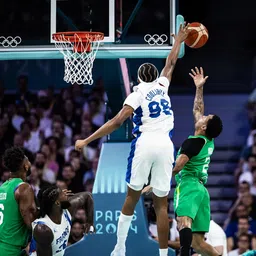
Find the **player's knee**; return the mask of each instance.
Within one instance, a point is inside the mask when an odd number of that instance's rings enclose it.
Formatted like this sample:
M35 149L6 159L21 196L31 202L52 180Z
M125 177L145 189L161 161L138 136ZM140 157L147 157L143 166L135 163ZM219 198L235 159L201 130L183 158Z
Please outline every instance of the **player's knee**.
M160 198L165 197L169 194L169 191L163 191L153 188L152 193L153 191L154 195L158 196L156 197L162 197Z
M180 231L185 228L190 228L191 230L191 225L192 221L191 218L184 216L180 217L177 217L177 226L179 231Z

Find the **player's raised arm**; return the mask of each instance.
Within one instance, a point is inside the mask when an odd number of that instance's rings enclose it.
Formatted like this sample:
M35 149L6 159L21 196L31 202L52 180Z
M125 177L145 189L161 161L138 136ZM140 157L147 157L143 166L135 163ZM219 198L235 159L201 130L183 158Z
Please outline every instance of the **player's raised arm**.
M194 71L194 69L191 69L191 73L188 74L193 78L195 86L196 86L196 94L195 96L193 109L194 121L196 123L200 117L204 115L204 110L203 91L203 86L208 78L208 76L204 77L204 72L202 67L200 67L200 71L196 66Z
M180 28L180 29L177 35L171 35L173 36L175 41L172 49L168 57L167 57L165 66L162 71L160 76L163 76L166 77L170 82L172 78L172 74L177 61L181 45L182 42L187 38L188 34L188 29L189 23L188 25L184 24L183 26L181 23Z
M91 225L93 228L94 224L94 203L93 198L91 193L87 192L80 192L82 193L78 193L68 199L71 204L71 208L70 206L69 210L71 214L72 215L75 211L75 210L79 208L83 208L85 210L87 218L85 230L85 233L89 233Z

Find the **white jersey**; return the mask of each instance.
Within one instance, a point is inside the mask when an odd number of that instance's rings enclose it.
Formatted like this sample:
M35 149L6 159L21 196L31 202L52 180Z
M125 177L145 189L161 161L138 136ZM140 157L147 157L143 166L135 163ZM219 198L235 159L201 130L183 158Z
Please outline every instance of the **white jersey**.
M44 218L40 218L36 220L32 223L32 229L34 230L37 224L43 224L50 228L52 231L54 237L52 243L52 250L53 256L63 256L66 248L67 246L71 228L71 216L68 210L63 210L62 218L61 220L61 224L57 224L53 222L52 221L47 214ZM37 255L36 250L36 242L33 237L31 242L30 249L30 256L35 256Z
M209 233L206 233L206 242L214 247L223 246L223 251L222 255L224 256L227 256L227 242L226 235L222 228L215 222L212 220L211 219L210 224Z
M170 99L168 95L169 80L165 77L161 77L151 83L141 83L134 88L134 92L129 95L125 100L124 105L130 105L134 110L133 122L134 124L133 134L137 137L131 142L131 150L129 155L126 176L126 181L129 187L137 191L142 189L144 184L150 184L153 189L153 192L158 196L166 196L170 190L173 164L174 160L174 147L171 140L174 123L173 110L172 112Z
M207 243L214 247L223 246L223 251L222 255L225 256L227 256L228 255L227 250L227 242L226 235L222 228L215 222L212 220L211 219L210 224L209 232L205 234L205 239ZM201 255L199 254L198 254L199 256Z
M160 77L155 81L151 83L141 83L137 86L134 87L134 92L129 95L125 100L124 105L130 105L134 110L134 115L133 120L134 126L133 133L135 136L141 133L148 132L155 132L164 134L169 133L173 130L174 124L174 119L173 112L171 108L171 102L168 94L169 80L165 77Z

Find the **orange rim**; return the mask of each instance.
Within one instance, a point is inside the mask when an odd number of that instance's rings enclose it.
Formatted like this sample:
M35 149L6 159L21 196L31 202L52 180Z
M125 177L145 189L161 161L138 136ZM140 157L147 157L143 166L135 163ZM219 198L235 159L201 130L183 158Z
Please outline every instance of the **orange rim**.
M104 39L104 33L99 32L95 32L77 31L72 31L70 32L58 32L53 34L52 36L53 40L58 41L62 41L63 39L67 40L71 42L75 42L77 41L77 37L81 39L82 42L86 42L91 41L89 42L96 41L100 41Z

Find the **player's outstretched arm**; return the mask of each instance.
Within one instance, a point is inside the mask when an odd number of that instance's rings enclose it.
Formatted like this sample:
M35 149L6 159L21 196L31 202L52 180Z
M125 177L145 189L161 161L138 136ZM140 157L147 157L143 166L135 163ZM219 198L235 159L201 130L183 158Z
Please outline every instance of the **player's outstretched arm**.
M188 25L184 24L183 26L181 23L180 28L180 29L177 35L171 35L173 36L175 41L172 49L166 60L165 66L162 71L160 76L163 76L166 77L170 82L172 78L172 74L174 70L178 57L181 45L182 42L187 38L188 34L188 29L189 23Z
M93 228L94 224L94 203L93 198L91 193L87 192L80 192L82 193L78 193L73 196L69 198L69 202L71 203L71 207L68 209L70 212L72 216L78 208L82 208L85 210L87 219L86 223L85 232L85 233L89 233L90 231L90 227L92 226Z
M131 106L127 105L124 105L120 112L113 118L106 123L96 131L90 136L86 139L82 140L77 140L75 144L75 149L80 151L82 148L86 146L93 141L97 139L105 136L111 133L120 127L126 119L127 119L132 115L134 110Z
M51 244L53 240L53 234L50 228L43 224L37 224L34 230L33 235L34 238L37 244L36 247L37 256L52 256L52 246Z
M200 67L200 71L196 66L195 69L191 69L191 73L188 74L193 78L195 86L196 86L196 93L194 101L193 112L195 124L200 118L200 117L204 115L204 110L203 91L203 87L205 83L208 78L208 76L204 77L204 72L202 67Z
M19 209L24 222L29 229L31 229L32 228L31 223L38 217L37 215L38 213L37 208L35 202L34 193L30 185L26 183L24 183L19 186L15 192L15 197L19 205Z

